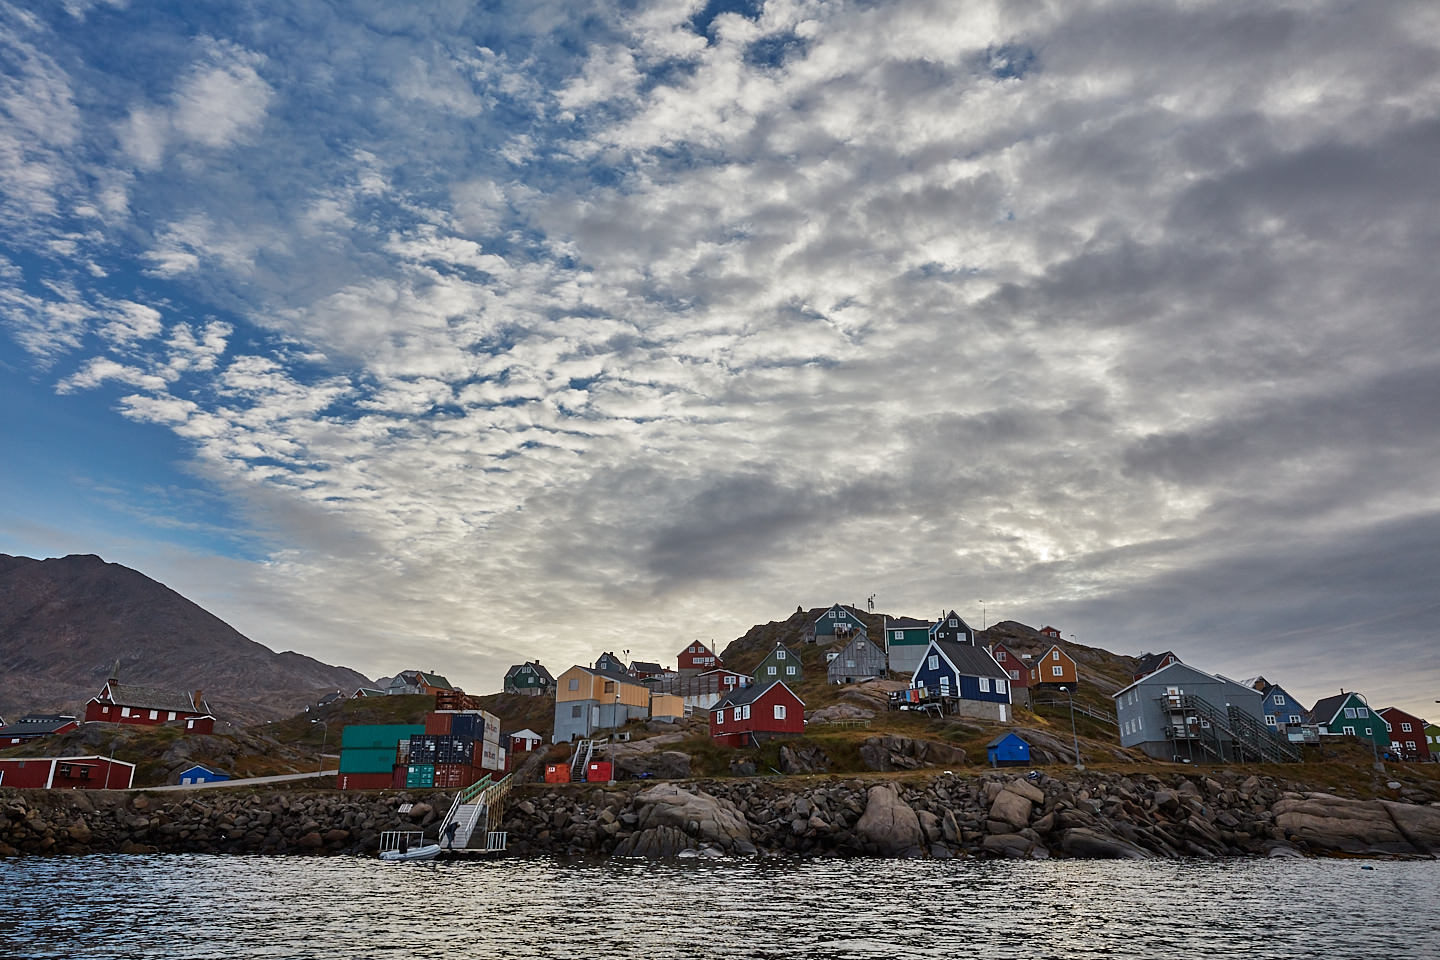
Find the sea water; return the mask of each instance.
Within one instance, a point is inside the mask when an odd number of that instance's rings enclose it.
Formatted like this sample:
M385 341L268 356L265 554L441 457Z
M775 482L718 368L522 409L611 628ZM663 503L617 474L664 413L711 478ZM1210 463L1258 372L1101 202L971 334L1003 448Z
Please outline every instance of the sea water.
M8 958L609 958L1042 958L1243 956L1247 960L1440 958L1440 862L1277 860L1177 861L1045 861L744 860L568 864L546 860L384 863L369 858L170 855L95 856L0 860L0 956Z

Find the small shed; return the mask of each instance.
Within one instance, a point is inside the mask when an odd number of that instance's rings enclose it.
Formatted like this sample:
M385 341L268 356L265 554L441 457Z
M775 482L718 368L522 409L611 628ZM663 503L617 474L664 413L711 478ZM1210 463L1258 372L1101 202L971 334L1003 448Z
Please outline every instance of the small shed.
M229 775L214 771L202 765L197 764L182 771L179 775L178 784L183 785L200 784L226 781L230 779Z
M992 767L1022 765L1029 765L1031 761L1029 744L1015 733L1011 732L992 739L987 745L987 756Z

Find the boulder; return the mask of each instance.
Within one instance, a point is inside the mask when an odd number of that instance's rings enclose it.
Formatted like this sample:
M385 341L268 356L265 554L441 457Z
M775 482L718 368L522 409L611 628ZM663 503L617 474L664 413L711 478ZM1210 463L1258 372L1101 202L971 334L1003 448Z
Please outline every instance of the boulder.
M1023 779L1015 779L1006 783L1004 789L1022 796L1029 800L1034 804L1043 804L1045 800L1045 794L1039 787Z
M857 839L867 851L883 855L902 855L921 849L925 838L916 812L900 798L894 786L889 784L879 784L868 789L865 811L854 828Z
M1386 800L1380 800L1379 804L1389 815L1399 831L1412 846L1424 853L1440 854L1440 806L1423 806Z
M869 719L875 717L875 711L853 703L840 702L814 711L807 717L811 721L856 720Z
M640 809L638 824L641 830L662 826L671 826L696 839L714 843L728 851L734 850L738 841L750 842L751 838L750 827L745 818L731 801L719 799L702 792L692 793L675 785L663 784L647 789L636 796L635 803Z
M1100 859L1129 859L1133 860L1150 859L1152 855L1138 846L1122 839L1085 828L1077 827L1065 830L1062 835L1061 846L1066 853L1074 857Z
M682 831L672 826L660 825L643 830L621 840L612 855L618 857L636 857L654 859L660 859L678 856L682 851L698 849L695 841Z
M785 774L798 774L821 773L829 770L829 759L820 747L811 745L787 745L781 747L779 754L780 771Z
M689 754L679 751L668 750L644 753L631 753L614 759L616 770L634 779L652 778L659 779L685 779L691 776L691 758Z
M997 794L990 808L989 819L1004 822L1018 828L1027 827L1033 806L1032 801L1019 793L1005 788Z
M1312 794L1300 799L1281 799L1273 805L1276 823L1287 839L1300 839L1313 850L1359 854L1412 854L1420 852L1404 835L1381 801L1346 800L1327 795Z
M860 747L859 752L862 760L869 769L881 772L916 769L927 766L957 766L965 764L966 754L963 749L943 743L890 735L869 737Z
M1033 841L1018 834L993 834L985 837L981 843L982 850L991 855L1005 858L1020 859L1029 857L1036 846Z

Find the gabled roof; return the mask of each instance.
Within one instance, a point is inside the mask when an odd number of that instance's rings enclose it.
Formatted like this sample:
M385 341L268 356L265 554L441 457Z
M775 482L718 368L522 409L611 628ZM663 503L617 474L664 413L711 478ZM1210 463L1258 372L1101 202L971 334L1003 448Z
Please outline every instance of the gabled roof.
M0 737L34 737L50 735L67 726L79 723L76 717L53 715L38 717L23 717L17 722L0 726Z
M816 624L829 619L828 615L830 611L839 609L846 612L849 616L854 618L860 625L863 629L864 624L860 620L860 615L859 611L844 604L837 602L824 609L814 622Z
M1351 698L1357 695L1352 691L1323 698L1314 705L1309 712L1310 722L1323 725L1327 725L1334 720L1344 706Z
M921 620L909 617L899 617L895 618L886 618L885 623L885 629L928 629L932 627L932 622L927 620Z
M942 629L950 629L947 622L952 619L957 621L956 629L960 629L973 636L976 632L968 622L952 609L941 616L941 618L929 626L931 635Z
M1147 675L1155 672L1166 658L1173 658L1175 662L1180 662L1180 658L1170 651L1159 653L1149 653L1142 655L1139 659L1136 669L1136 674Z
M1030 744L1017 734L1012 731L1008 731L995 737L985 745L987 749L997 747L1003 742L1011 738L1018 740L1028 747Z
M712 712L726 707L741 706L752 703L775 687L782 687L796 700L803 704L803 700L782 681L777 681L766 685L753 684L740 688L729 693L710 708Z
M939 650L959 674L977 677L992 677L1009 681L1009 675L984 648L968 644L945 640L931 639L931 646Z
M543 736L528 728L512 732L507 736L510 738L524 738L534 740L544 740Z
M137 685L112 682L107 684L110 694L110 702L118 706L134 708L190 713L209 713L208 707L203 704L194 704L192 694L183 693Z
M631 669L636 672L655 673L659 673L663 672L663 666L657 662L635 661L631 663Z
M1048 659L1052 650L1059 651L1064 658L1074 663L1074 658L1057 643L1049 646L1037 656L1034 659L1034 663L1037 664Z
M547 680L553 683L554 678L546 668L538 661L530 661L520 664L512 665L507 671L505 675L505 679L509 679L521 670L528 667L538 676L543 680Z
M1111 695L1116 700L1134 688L1143 684L1149 685L1158 682L1166 682L1164 675L1172 671L1194 675L1218 682L1229 683L1239 688L1237 694L1241 691L1247 690L1251 693L1260 696L1259 691L1250 690L1237 682L1221 676L1209 673L1177 660L1175 662L1144 676Z
M594 668L583 665L575 664L566 673L572 670L579 670L592 676L625 683L646 689L650 689L646 684L626 673Z

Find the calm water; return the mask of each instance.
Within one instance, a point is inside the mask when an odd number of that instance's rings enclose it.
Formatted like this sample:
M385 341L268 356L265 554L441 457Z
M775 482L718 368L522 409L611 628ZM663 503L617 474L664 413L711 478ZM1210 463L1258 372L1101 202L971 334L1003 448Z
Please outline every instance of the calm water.
M0 957L124 958L467 958L608 957L665 958L770 957L1191 958L1243 953L1246 959L1440 958L1440 863L1327 861L1145 862L915 862L887 861L631 863L575 866L539 861L385 864L374 860L163 855L0 860Z

